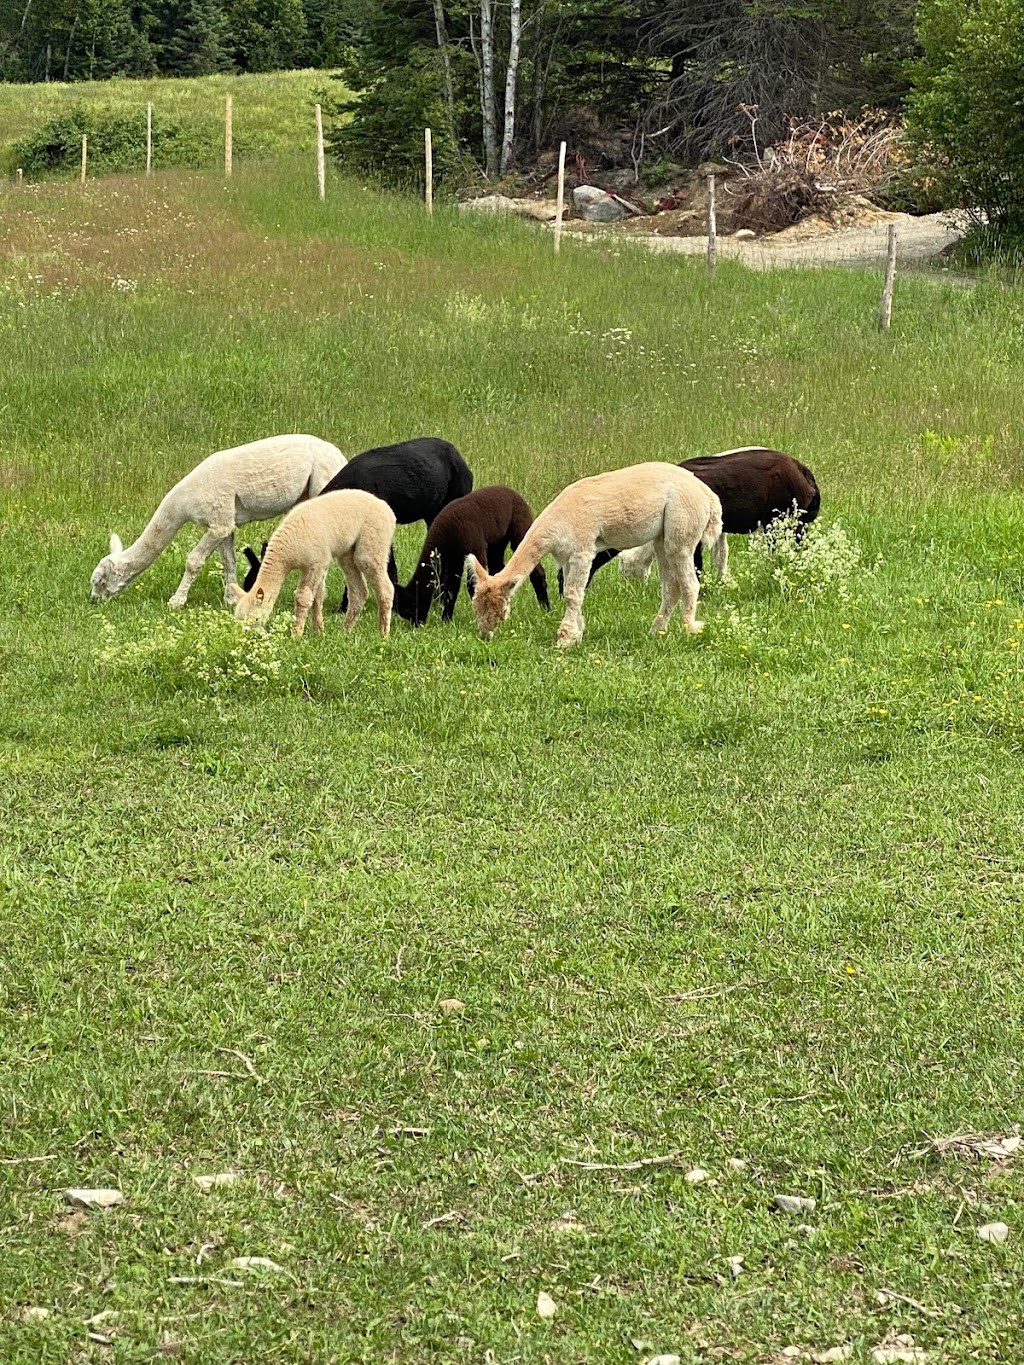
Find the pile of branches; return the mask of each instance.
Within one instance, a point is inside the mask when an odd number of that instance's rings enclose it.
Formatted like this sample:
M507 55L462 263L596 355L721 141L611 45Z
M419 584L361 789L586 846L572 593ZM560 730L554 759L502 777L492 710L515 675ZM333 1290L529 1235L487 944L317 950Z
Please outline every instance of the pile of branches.
M900 127L881 110L867 110L855 119L838 110L811 121L791 122L789 134L765 149L758 145L758 112L756 106L740 106L750 125L748 151L732 162L739 175L728 184L739 218L760 232L773 232L792 225L813 214L831 219L840 200L852 194L872 196L882 193L908 164Z

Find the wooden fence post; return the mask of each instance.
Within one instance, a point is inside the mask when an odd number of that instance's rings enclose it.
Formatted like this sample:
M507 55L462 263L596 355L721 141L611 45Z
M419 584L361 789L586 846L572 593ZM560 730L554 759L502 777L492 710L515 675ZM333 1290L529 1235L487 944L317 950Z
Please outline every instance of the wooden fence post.
M554 232L554 248L555 254L559 254L564 206L564 183L566 148L566 143L562 141L559 148L556 213Z
M23 174L23 168L17 168L16 177L18 187L22 188L24 183Z
M316 160L318 193L321 201L325 201L325 160L323 131L322 108L318 102L315 107L316 141Z
M717 230L715 188L715 174L708 174L708 229L707 252L707 266L709 274L713 274L716 266L717 252Z
M888 330L891 322L893 295L896 266L897 242L898 241L896 223L890 223L888 229L887 260L885 282L881 301L879 323L881 330Z
M86 183L87 171L88 141L87 135L83 134L81 140L81 165L80 180L82 185Z
M432 216L433 198L433 168L432 145L432 132L428 126L425 130L425 203L427 215Z
M232 114L232 96L226 96L225 116L224 163L224 172L226 177L231 177L233 166L233 137Z
M147 109L146 157L146 175L152 175L152 125L153 107L152 102L147 102Z

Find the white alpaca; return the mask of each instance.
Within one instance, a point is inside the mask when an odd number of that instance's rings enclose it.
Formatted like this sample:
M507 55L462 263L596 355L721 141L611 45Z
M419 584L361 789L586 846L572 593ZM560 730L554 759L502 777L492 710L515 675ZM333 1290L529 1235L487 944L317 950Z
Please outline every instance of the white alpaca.
M563 490L538 516L503 571L490 576L473 554L466 557L467 568L476 587L472 606L479 631L488 639L500 621L509 617L511 597L545 554L552 554L563 573L566 611L557 636L560 648L573 645L584 635L582 603L595 553L607 549L624 549L652 542L661 569L662 601L651 631L663 634L681 600L684 628L694 632L703 628L695 616L699 585L693 561L694 550L702 543L711 550L721 573L727 569L727 545L722 527L722 508L718 497L692 473L669 463L650 462L580 480Z
M226 605L232 605L241 590L237 584L234 530L242 524L279 515L303 499L313 498L347 462L338 447L309 435L282 435L259 440L209 455L167 493L139 538L125 550L117 535L111 534L110 553L99 562L92 574L92 601L100 601L118 594L155 561L186 522L209 528L187 558L183 579L168 602L173 608L184 605L193 582L210 555L217 549L224 568Z
M295 596L295 636L300 639L311 607L314 630L323 631L323 602L328 570L333 559L342 567L348 590L348 606L344 625L350 631L367 598L367 578L377 600L380 634L388 636L395 588L388 575L388 564L396 522L395 514L386 502L365 491L348 489L325 493L292 509L275 530L267 546L258 575L251 589L238 597L234 607L236 618L264 621L272 611L287 575L296 567L301 573Z
M620 572L623 577L646 580L649 576L655 557L655 545L651 542L623 552L619 557ZM725 583L729 583L727 540L724 534L713 548L713 560L720 580Z

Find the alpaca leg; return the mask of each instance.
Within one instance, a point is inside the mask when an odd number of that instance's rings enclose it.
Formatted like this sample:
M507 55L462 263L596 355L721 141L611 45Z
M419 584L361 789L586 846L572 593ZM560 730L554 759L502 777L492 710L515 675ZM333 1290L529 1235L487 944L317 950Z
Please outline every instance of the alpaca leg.
M623 577L642 579L646 579L649 575L655 556L654 542L650 542L624 552L619 558L620 572Z
M347 554L339 559L345 578L347 593L347 606L344 624L345 631L350 631L363 608L367 595L367 587L365 579L351 554Z
M589 577L593 554L584 552L571 557L564 579L566 610L558 632L557 643L560 648L567 648L577 643L584 633L585 623L582 611L582 603Z
M393 552L389 552L389 560L387 566L382 566L373 554L368 552L367 547L356 545L353 556L353 561L364 587L364 602L366 581L367 579L377 601L379 630L383 638L388 636L395 592L395 585L390 575L390 571L394 564Z
M313 596L312 610L313 629L318 633L323 633L324 629L323 604L326 588L327 574L326 571L321 578Z
M438 594L441 605L442 620L449 623L453 618L462 577L462 565L459 561L449 565L439 584ZM471 599L473 594L467 577L467 592Z
M226 537L233 536L233 525L222 525L210 527L187 557L185 570L177 589L169 600L169 605L176 608L185 605L191 586L208 558Z
M718 577L721 582L726 583L731 582L728 566L728 542L724 531L712 547L712 555ZM698 553L700 548L698 545Z
M672 615L683 591L680 579L679 568L663 538L659 537L653 544L654 552L658 560L661 591L661 602L659 611L652 623L651 631L655 634L664 634L668 632ZM694 572L690 564L690 573Z
M217 549L222 564L224 579L224 600L226 606L232 607L242 594L237 581L237 565L234 530L230 535L220 542Z
M318 571L311 571L304 568L294 598L295 614L293 633L296 639L303 637L306 620L319 588L320 578Z
M530 581L539 604L544 610L550 610L550 605L545 570L539 563L530 575Z
M377 601L378 609L378 624L380 635L386 639L389 635L394 596L394 586L388 574L375 568L369 568L368 573L370 583Z

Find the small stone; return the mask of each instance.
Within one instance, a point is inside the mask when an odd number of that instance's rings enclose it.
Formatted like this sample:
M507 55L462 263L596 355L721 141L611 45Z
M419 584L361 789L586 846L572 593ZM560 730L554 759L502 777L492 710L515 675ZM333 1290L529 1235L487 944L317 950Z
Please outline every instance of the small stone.
M728 1262L733 1279L738 1279L743 1271L743 1265L744 1257L741 1255L735 1255L728 1258Z
M465 1009L465 1003L456 998L450 998L439 1001L438 1007L442 1014L449 1016L460 1012Z
M28 1323L46 1321L52 1314L52 1310L43 1306L26 1306L20 1310L18 1316L21 1321Z
M977 1234L980 1239L987 1242L1000 1244L1007 1241L1009 1230L1008 1225L1003 1222L993 1222L978 1227Z
M645 1365L680 1365L681 1358L678 1354L670 1353L663 1353L648 1358Z
M850 1359L854 1353L851 1345L840 1345L812 1355L812 1359L816 1365L831 1365L835 1362L842 1362Z
M234 1185L241 1178L237 1172L228 1171L213 1174L193 1176L193 1180L201 1193L209 1193L212 1189Z
M741 1158L732 1157L728 1159L728 1165L733 1171L741 1172L746 1170L748 1165L747 1161Z
M61 1192L66 1203L76 1208L89 1209L114 1207L124 1203L124 1195L119 1189L107 1188L92 1189L82 1188L68 1188Z
M773 1197L774 1206L782 1212L791 1214L810 1213L816 1209L816 1198L778 1194Z
M554 1318L557 1312L557 1305L551 1296L544 1291L539 1291L537 1296L536 1305L536 1311L538 1316L543 1319L549 1320Z
M692 1185L701 1183L708 1179L708 1172L704 1169L699 1167L695 1167L686 1172L684 1179Z

